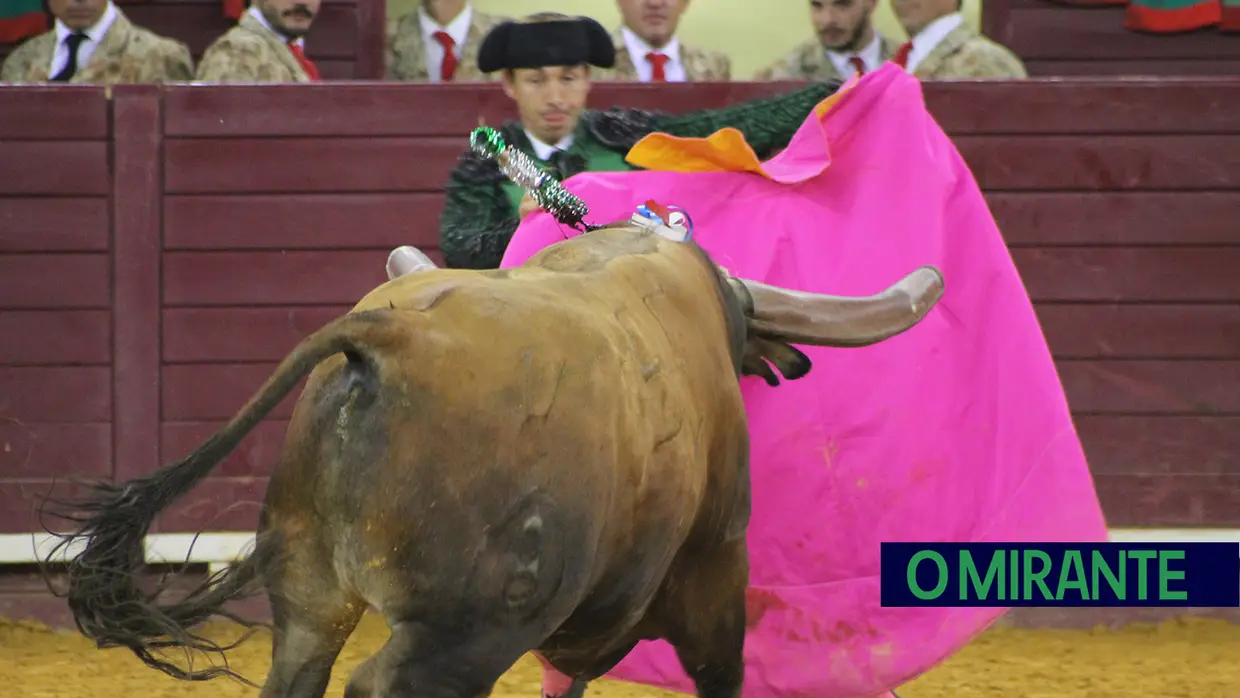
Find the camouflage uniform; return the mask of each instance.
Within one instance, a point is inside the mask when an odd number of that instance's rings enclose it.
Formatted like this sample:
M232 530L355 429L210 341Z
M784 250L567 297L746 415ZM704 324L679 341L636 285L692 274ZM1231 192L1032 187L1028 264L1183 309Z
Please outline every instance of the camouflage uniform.
M284 39L265 26L247 11L242 16L237 25L212 43L204 53L198 67L196 80L213 83L298 82L310 82L311 78L289 48Z
M583 110L571 146L545 163L538 158L520 122L509 122L499 129L505 141L519 149L561 180L584 171L614 171L635 168L623 159L633 145L648 133L661 132L680 137L704 138L727 126L740 130L757 155L764 159L786 145L813 109L842 85L837 81L821 81L780 96L753 100L718 109L671 115L635 109ZM446 188L446 205L440 219L440 246L448 267L482 269L497 268L519 222L518 207L519 193L493 162L467 150L452 170Z
M681 42L680 47L680 60L684 67L687 82L707 81L731 81L731 60L727 54L690 47ZM617 28L611 35L616 51L616 62L612 69L594 71L591 79L603 81L639 81L639 76L621 30Z
M117 16L85 65L80 67L72 77L69 83L106 85L123 84L155 84L167 82L187 82L193 79L193 64L191 54L186 45L132 24L120 10L116 8ZM47 83L57 40L56 32L52 30L24 42L10 54L0 69L0 83Z
M388 20L385 59L387 80L403 81L429 81L425 49L418 12L414 11ZM492 28L509 18L480 12L473 8L469 28L453 78L453 82L484 82L498 80L503 73L484 74L477 68L477 53L482 40Z
M1009 49L977 33L965 24L961 24L946 35L912 71L915 76L923 80L973 79L979 78L1008 79L1028 78L1028 74L1021 60Z
M815 37L802 42L790 52L756 73L754 77L754 81L785 80L842 80L841 76L827 54L819 39ZM880 54L883 61L891 59L899 48L900 43L879 34Z

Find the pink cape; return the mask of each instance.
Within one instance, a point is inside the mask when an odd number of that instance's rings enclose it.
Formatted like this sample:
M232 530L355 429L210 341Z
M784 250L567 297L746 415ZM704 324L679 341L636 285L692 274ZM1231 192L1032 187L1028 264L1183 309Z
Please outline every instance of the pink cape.
M647 199L684 208L692 216L697 242L735 276L797 289L844 295L872 295L921 265L936 264L946 279L945 297L916 328L883 343L859 349L804 348L814 365L808 377L772 388L756 377L741 381L752 433L753 515L748 537L752 563L744 697L870 697L897 688L950 656L1001 616L1007 609L880 607L879 544L884 541L1106 541L1109 535L1065 396L1034 310L977 184L959 153L925 108L919 82L891 63L846 86L836 103L809 116L785 152L763 164L771 179L752 172L666 172L582 173L565 183L591 207L587 220L597 224L627 217ZM694 689L666 642L641 642L609 677L692 694ZM523 220L501 265L518 266L542 248L579 233L538 212Z

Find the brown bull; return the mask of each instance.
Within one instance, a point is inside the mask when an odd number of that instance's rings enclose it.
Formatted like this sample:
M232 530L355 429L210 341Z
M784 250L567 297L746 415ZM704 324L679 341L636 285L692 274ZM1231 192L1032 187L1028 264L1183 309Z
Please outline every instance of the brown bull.
M641 638L670 641L703 698L735 698L742 684L749 497L747 420L737 380L744 373L778 383L768 361L788 380L806 375L810 361L790 343L850 347L871 344L910 328L928 312L943 291L939 272L923 267L877 297L841 298L795 292L728 277L696 244L673 242L624 223L551 246L518 268L486 271L440 270L404 275L377 288L348 313L303 340L236 416L190 456L139 479L100 487L77 534L90 540L70 566L67 599L82 632L102 646L127 646L149 664L180 678L210 678L227 670L184 671L155 655L160 647L220 648L190 632L233 597L266 586L274 621L273 663L262 696L320 697L338 653L366 609L382 614L392 630L387 644L351 676L345 696L485 696L503 673L525 653L536 650L563 674L588 681L612 669ZM176 603L161 603L133 583L144 535L159 511L193 487L308 373L267 492L254 553Z

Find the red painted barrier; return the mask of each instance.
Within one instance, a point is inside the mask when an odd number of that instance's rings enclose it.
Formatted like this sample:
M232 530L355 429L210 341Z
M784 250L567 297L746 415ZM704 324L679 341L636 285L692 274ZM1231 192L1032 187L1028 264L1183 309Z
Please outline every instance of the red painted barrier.
M40 530L31 510L53 481L70 474L128 479L186 454L238 408L294 343L382 281L386 252L402 243L434 247L444 178L479 119L495 125L512 115L508 100L494 86L340 83L320 85L117 87L110 102L99 89L77 86L10 88L0 92L0 163L0 173L0 533ZM928 105L970 163L999 221L1051 343L1110 522L1116 526L1240 526L1240 274L1240 233L1233 221L1240 204L1240 127L1230 115L1240 106L1240 80L1122 81L1090 80L926 84ZM159 523L163 531L251 530L293 399L289 399L199 488ZM684 111L788 89L780 84L608 85L597 86L592 102Z
M985 0L982 15L983 30L986 35L1003 44L1020 56L1033 76L1103 75L1112 76L1147 76L1240 75L1240 42L1234 34L1221 33L1216 28L1171 34L1156 34L1133 31L1125 27L1126 2L1090 2L1083 0Z

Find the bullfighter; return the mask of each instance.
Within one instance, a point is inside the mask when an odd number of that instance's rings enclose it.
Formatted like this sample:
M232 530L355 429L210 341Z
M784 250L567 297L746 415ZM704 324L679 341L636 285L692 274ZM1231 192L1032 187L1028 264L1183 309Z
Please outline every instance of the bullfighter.
M679 22L689 5L689 0L617 0L623 23L611 34L616 50L615 67L594 76L596 80L655 82L680 82L727 81L731 79L731 58L727 53L709 50L685 43L677 34Z
M516 102L520 118L499 128L504 140L530 156L539 166L562 180L584 171L621 171L638 169L624 160L629 148L648 133L659 132L685 137L705 137L728 126L739 130L761 159L784 147L812 109L841 86L838 81L820 81L776 97L745 102L718 109L672 115L636 109L595 110L586 108L592 68L611 69L617 60L614 44L607 31L593 19L541 12L518 21L503 22L488 34L479 51L479 68L485 72L503 71L502 88ZM537 208L532 199L500 172L495 163L467 151L453 168L446 186L447 202L440 221L440 245L448 267L482 269L498 267L506 247L522 217Z
M480 11L466 0L423 0L416 10L388 19L385 58L385 70L387 80L418 82L477 82L494 79L478 71L477 56L482 40L493 27L508 18Z
M817 79L847 79L858 73L872 72L890 59L902 65L909 49L904 49L904 57L900 57L901 43L883 34L874 27L873 16L878 0L814 0L810 5L810 20L815 36L802 42L770 64L756 72L754 79L758 81Z
M190 51L184 43L162 36L131 23L124 13L109 0L51 0L48 5L56 21L53 29L25 42L12 52L0 68L0 83L29 83L58 82L105 85L128 83L149 84L192 80L193 66Z
M235 27L220 37L207 48L198 67L197 80L214 83L270 83L313 82L322 79L318 68L304 53L305 38L318 14L322 0L255 0Z
M1027 70L1020 58L1006 47L978 33L968 26L962 13L963 0L892 0L892 6L900 23L911 38L905 67L920 80L979 79L1023 79L1028 77Z

